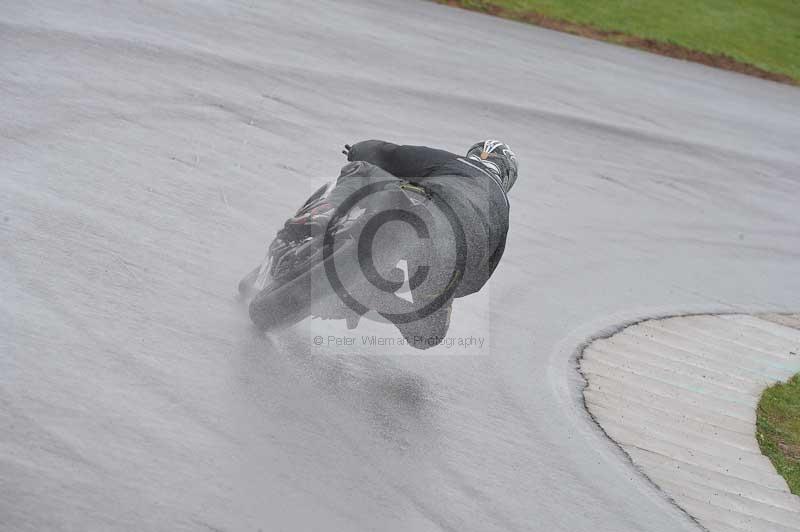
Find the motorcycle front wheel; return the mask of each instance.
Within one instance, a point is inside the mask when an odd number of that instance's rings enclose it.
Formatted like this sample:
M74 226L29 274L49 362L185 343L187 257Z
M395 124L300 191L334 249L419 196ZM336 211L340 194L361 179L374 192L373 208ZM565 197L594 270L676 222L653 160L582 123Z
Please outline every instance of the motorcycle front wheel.
M325 261L339 260L348 253L352 255L355 243L351 240L342 245L323 261L319 261L305 272L285 282L276 279L254 296L249 305L249 314L252 322L260 329L266 331L282 329L296 324L312 314L312 311L320 311L319 307L329 301L338 302L337 296L328 283L325 271ZM251 276L258 274L258 268L242 280L243 284Z

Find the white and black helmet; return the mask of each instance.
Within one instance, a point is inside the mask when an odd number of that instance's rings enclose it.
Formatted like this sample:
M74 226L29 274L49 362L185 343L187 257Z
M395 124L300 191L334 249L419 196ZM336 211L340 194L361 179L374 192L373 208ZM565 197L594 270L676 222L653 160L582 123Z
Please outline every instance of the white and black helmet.
M468 159L481 163L484 167L497 177L506 192L510 190L516 181L518 172L518 165L516 156L508 145L498 140L486 140L477 143L470 147L466 155Z

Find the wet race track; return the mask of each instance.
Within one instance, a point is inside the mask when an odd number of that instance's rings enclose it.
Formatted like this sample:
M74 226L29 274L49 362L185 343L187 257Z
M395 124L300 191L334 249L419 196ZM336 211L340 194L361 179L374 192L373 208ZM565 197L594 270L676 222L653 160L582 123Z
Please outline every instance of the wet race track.
M800 121L800 90L785 86L424 2L43 2L7 5L0 15L0 443L0 530L370 530L393 531L593 530L619 532L697 530L696 525L634 470L583 411L575 355L585 341L604 329L648 316L694 311L797 311L800 295ZM450 336L483 338L483 347L443 347L423 352L365 344L361 336L397 337L393 327L369 321L348 332L342 322L306 322L282 334L258 335L236 295L236 282L262 258L265 242L312 190L339 172L341 144L371 137L460 151L486 137L501 137L516 149L522 170L511 199L511 229L503 261L483 293L456 302ZM327 337L352 338L353 345L336 345Z

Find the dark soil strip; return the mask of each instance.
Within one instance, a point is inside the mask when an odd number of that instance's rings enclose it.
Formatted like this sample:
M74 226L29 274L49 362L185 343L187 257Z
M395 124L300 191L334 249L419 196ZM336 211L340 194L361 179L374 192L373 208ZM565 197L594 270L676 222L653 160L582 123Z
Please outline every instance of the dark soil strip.
M798 81L787 75L771 72L750 64L738 60L724 54L713 54L695 50L671 43L629 35L621 32L601 30L588 25L580 24L554 18L535 12L519 12L485 2L472 2L476 5L465 5L461 0L433 0L438 3L478 11L505 18L533 24L550 29L645 50L657 54L695 62L768 80L794 85L800 85Z

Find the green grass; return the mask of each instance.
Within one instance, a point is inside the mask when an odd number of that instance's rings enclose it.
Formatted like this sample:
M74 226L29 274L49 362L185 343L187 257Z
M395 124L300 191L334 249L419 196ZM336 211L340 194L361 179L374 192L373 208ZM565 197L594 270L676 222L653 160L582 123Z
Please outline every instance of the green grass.
M787 382L778 384L767 389L763 394L758 405L757 428L757 437L762 453L769 457L778 472L786 479L792 493L800 496L800 373Z
M590 26L601 30L617 31L634 36L676 44L690 49L713 54L722 54L769 71L787 75L800 81L800 0L638 0L460 0L462 6L480 9L488 5L498 6L514 13L536 12L550 17Z

